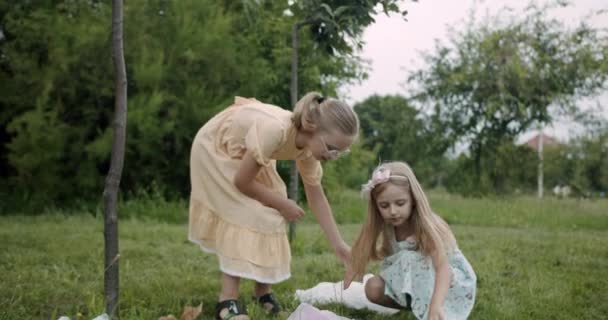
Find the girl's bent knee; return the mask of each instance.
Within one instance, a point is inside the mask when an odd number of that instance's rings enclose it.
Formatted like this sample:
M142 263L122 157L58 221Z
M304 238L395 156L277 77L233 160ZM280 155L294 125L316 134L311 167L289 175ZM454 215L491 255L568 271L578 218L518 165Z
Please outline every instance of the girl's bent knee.
M383 299L384 295L384 281L380 277L374 276L367 281L365 285L365 293L367 298L372 302L377 303Z

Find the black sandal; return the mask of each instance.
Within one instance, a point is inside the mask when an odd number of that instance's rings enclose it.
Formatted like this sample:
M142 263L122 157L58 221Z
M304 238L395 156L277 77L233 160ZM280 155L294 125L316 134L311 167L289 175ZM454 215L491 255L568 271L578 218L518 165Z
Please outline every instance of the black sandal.
M225 300L217 303L215 309L215 318L218 320L227 320L239 315L248 315L245 306L240 304L237 300L229 299L230 300ZM227 309L228 312L223 319L220 315L222 310Z
M268 293L254 299L257 301L258 305L259 304L266 310L270 312L271 314L276 315L280 313L283 309L281 305L276 298L273 293ZM265 304L267 304L267 303L273 306L269 309L267 309Z

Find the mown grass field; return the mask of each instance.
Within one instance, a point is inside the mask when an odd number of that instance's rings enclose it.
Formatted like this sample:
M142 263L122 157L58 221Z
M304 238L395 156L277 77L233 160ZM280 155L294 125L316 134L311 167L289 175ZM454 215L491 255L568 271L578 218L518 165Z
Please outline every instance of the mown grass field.
M478 296L471 319L608 319L608 200L561 200L548 198L541 201L526 196L495 199L468 199L432 191L430 198L432 207L450 223L462 249L478 274ZM0 217L0 319L56 319L62 314L74 319L90 319L103 312L103 222L101 217L81 212L50 211L38 216L22 216L12 215ZM185 204L143 199L122 204L121 214L127 218L120 221L121 277L120 312L122 319L154 319L170 313L179 316L185 304L204 303L202 319L212 319L212 313L219 287L219 275L215 256L203 253L186 239ZM297 227L297 237L293 244L292 279L275 286L274 290L288 310L294 310L299 303L293 300L295 289L311 287L322 281L340 281L343 272L313 218L308 217ZM342 232L348 241L352 241L359 230L359 224L364 214L364 205L352 191L334 198L334 209ZM391 317L380 316L369 312L351 310L339 305L320 306L353 319L415 319L409 313L401 312ZM253 319L270 319L249 300L253 283L245 281L241 292Z

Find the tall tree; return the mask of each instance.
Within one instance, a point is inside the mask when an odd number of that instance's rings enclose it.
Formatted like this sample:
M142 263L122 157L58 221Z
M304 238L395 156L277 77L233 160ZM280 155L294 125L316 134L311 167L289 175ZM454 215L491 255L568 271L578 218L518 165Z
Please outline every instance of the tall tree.
M361 129L364 145L369 150L377 150L379 161L385 161L399 159L406 161L413 167L418 174L420 180L426 183L434 185L441 183L443 173L441 167L445 160L444 156L449 146L449 140L438 134L433 125L432 118L419 111L404 97L396 95L381 96L373 95L355 106L361 122Z
M115 106L113 128L113 138L110 168L106 178L103 195L104 201L104 242L105 246L104 281L104 293L106 304L106 313L113 319L118 319L119 281L119 260L117 199L123 169L125 150L127 113L127 79L123 46L123 0L113 0L112 5L112 57L114 62L115 80Z
M122 194L128 196L154 188L163 196L180 197L189 193L188 154L194 132L233 99L234 95L251 96L279 106L290 107L290 76L291 28L299 16L283 14L290 4L282 1L241 1L187 0L177 1L133 0L124 3L125 60L129 69L128 95L129 117L124 161L139 170L123 170L120 185ZM46 1L0 1L0 22L5 38L0 43L0 181L0 194L5 194L14 207L29 212L40 212L31 206L64 206L76 201L97 199L110 165L109 153L112 147L112 129L113 109L104 107L114 102L112 61L105 52L112 45L106 26L112 15L111 1ZM364 69L357 55L330 54L314 41L312 32L300 31L298 84L301 90L319 90L328 95L335 95L338 87L361 78ZM287 182L289 173L288 163L278 162L278 169Z
M380 5L387 15L391 12L399 12L405 16L408 11L400 11L397 0L365 0L352 3L339 0L306 0L302 1L294 1L289 9L295 14L296 20L292 27L292 49L290 99L293 108L298 100L298 62L299 30L304 27L308 27L313 40L319 47L331 55L338 54L352 54L355 48L360 48L362 43L360 38L366 26L374 22L373 15L377 13L376 6ZM296 166L292 163L290 174L289 197L297 203L299 194L298 187L298 174ZM296 225L291 221L289 231L289 240L293 239Z
M453 32L449 44L438 41L434 51L425 55L427 66L411 74L410 81L420 86L416 97L430 108L439 123L444 135L453 137L453 144L460 142L469 143L475 174L479 183L484 163L491 168L496 148L505 138L513 140L516 135L537 125L549 124L557 113L574 113L577 109L576 101L581 97L592 95L605 87L608 74L608 63L604 56L608 49L607 36L583 21L573 28L568 28L558 19L549 17L550 9L568 4L561 1L541 7L532 5L527 8L523 17L516 17L506 11L500 13L501 19L497 17L481 23L469 22L466 30Z

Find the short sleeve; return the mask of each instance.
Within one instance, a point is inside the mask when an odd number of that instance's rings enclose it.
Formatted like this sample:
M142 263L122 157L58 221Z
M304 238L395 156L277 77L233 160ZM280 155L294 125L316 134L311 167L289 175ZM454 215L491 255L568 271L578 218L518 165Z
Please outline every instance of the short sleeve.
M266 121L262 121L259 119L252 124L247 133L245 139L245 145L248 151L251 151L257 163L263 166L268 166L271 162L271 155L280 147L283 142L285 134L285 130L281 124L275 121L270 120Z
M320 161L316 160L312 155L310 157L303 159L296 160L296 164L299 172L302 178L303 183L309 185L313 186L320 185L322 179L323 173L323 169L321 165Z
M234 103L234 105L242 105L254 103L259 103L261 102L254 98L246 98L238 96L235 96Z

